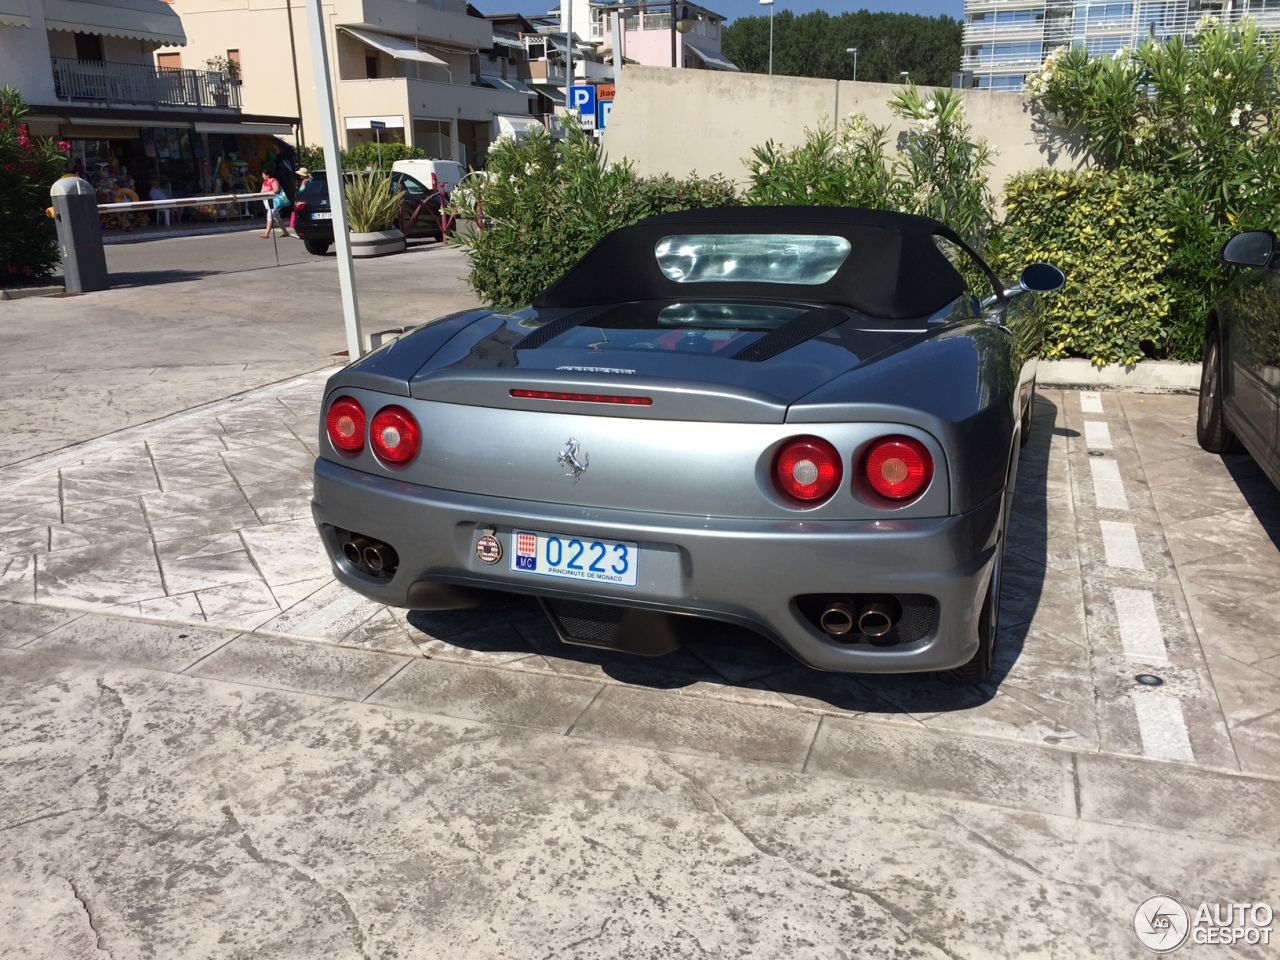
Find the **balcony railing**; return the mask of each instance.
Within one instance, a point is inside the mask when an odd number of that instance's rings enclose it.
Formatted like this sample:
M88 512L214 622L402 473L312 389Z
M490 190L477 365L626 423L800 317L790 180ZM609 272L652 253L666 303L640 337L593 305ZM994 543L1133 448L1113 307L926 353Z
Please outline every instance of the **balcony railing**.
M1192 44L1200 16L1184 13L1162 15L1141 5L1135 5L1135 13L1128 17L1051 17L1044 22L1043 54L1041 60L1059 46L1083 45L1096 54L1121 46L1135 47L1150 36L1161 41L1179 35ZM1033 40L1024 24L971 24L965 26L964 41L967 47L987 46L991 47ZM1029 60L1025 52L1005 53L985 52L977 56L969 54L964 58L962 69L986 75L994 71L1013 72L1028 65L1033 69L1039 66L1039 60ZM1240 8L1218 17L1231 24L1246 16L1252 17L1265 34L1280 34L1280 9L1262 8Z
M239 110L241 106L240 83L219 73L186 69L159 69L148 64L130 64L51 57L56 97L60 100L104 103Z

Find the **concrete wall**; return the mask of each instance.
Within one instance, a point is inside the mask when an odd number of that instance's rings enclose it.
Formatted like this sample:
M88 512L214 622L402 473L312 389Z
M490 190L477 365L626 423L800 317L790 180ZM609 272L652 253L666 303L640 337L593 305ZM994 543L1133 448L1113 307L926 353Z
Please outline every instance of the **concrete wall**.
M889 111L888 103L900 85L704 71L678 70L628 65L622 71L603 146L611 159L629 158L640 175L669 174L682 177L692 171L704 176L718 173L743 185L750 179L742 159L750 157L752 147L771 139L786 146L802 143L806 129L857 113L865 114L874 124L890 128L891 145L908 126ZM989 180L995 193L1013 173L1046 166L1075 167L1080 161L1077 154L1039 141L1029 103L1016 94L965 90L966 116L976 138L985 138L995 151Z

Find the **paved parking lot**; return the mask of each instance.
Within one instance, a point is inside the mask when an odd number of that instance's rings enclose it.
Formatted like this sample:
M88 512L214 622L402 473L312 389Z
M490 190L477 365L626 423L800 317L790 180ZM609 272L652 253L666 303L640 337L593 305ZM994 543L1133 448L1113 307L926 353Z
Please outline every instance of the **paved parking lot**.
M1267 775L1280 773L1280 497L1247 457L1216 457L1201 452L1194 441L1194 397L1047 391L1037 401L1034 434L1020 465L1003 610L1000 665L990 686L969 690L918 677L853 677L815 673L747 631L710 625L685 650L650 661L561 646L533 604L515 599L504 609L452 614L407 613L365 600L334 582L309 516L309 492L322 374L315 374L24 465L25 478L7 487L0 521L8 531L0 598L48 607L245 631L199 666L204 674L235 678L252 665L266 684L310 690L307 680L273 673L271 650L289 664L294 640L357 651L354 662L398 665L399 671L377 694L461 718L567 730L618 703L617 726L643 742L646 728L620 704L655 699L679 711L692 700L713 700L758 708L762 723L807 724L812 718L858 716L891 724ZM83 649L72 623L32 642L32 648ZM502 685L510 696L478 698L468 673ZM1159 676L1161 686L1141 686L1138 674ZM811 738L801 737L791 748L802 758ZM651 742L670 744L660 723Z
M1194 442L1194 397L1051 390L1037 399L1034 435L1020 462L997 674L986 688L964 689L920 677L854 677L812 673L748 632L710 625L683 650L652 660L563 647L527 601L471 613L407 614L369 602L333 582L308 512L322 369L32 457L0 471L0 829L10 841L0 860L0 956L540 957L781 955L835 957L1142 956L1129 925L1140 900L1164 892L1192 901L1263 901L1280 889L1280 497L1247 458L1205 455ZM1199 948L1188 955L1270 956L1265 947Z

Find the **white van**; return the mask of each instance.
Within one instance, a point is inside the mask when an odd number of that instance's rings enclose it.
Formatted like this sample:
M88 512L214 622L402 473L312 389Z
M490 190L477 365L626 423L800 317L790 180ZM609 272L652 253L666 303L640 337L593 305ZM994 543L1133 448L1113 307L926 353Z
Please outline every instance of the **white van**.
M466 175L466 169L457 161L433 159L403 159L393 162L392 171L405 173L413 177L429 189L433 186L432 177L435 176L439 185L447 192L451 192Z

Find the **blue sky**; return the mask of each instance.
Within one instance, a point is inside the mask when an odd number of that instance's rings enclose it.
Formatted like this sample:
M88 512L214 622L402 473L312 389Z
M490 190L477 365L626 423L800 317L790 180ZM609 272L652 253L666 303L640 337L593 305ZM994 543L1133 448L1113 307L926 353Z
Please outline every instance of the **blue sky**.
M821 9L833 15L849 10L867 9L873 11L908 13L930 16L947 15L963 21L964 0L853 0L847 3L836 0L776 0L775 14L787 9L799 14ZM527 15L541 15L557 6L557 0L471 0L484 13L518 12ZM730 21L738 17L768 14L768 8L760 6L757 0L699 0L703 6L723 15Z

